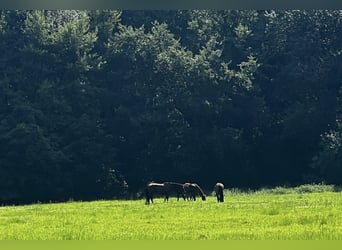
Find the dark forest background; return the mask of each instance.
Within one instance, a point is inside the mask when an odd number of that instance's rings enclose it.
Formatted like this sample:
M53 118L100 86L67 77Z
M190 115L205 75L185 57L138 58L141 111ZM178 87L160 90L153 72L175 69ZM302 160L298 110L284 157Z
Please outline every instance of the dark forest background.
M306 11L241 11L231 10L209 11L77 11L69 10L47 11L2 11L0 17L0 203L26 203L40 201L82 200L116 198L134 198L149 180L161 181L196 182L209 191L217 181L225 182L226 187L251 188L321 182L342 185L342 12L314 10Z

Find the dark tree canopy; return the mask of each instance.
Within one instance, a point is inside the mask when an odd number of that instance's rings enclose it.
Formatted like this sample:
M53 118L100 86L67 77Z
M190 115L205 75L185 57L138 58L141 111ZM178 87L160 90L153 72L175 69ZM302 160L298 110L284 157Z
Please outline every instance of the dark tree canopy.
M279 185L294 185L310 182L342 183L342 12L317 10L285 11L222 10L148 11L73 11L69 10L47 11L2 11L0 17L0 203L26 203L40 201L60 201L71 199L132 198L150 180L200 183L208 191L218 181L224 182L226 187L252 188Z

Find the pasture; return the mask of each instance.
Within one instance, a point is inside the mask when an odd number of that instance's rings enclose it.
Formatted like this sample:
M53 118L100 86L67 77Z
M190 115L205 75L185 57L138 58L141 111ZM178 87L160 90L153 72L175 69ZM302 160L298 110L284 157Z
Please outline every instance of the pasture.
M206 201L199 200L193 201L177 200L172 196L167 204L160 197L153 204L145 205L145 200L107 200L87 202L75 202L39 204L20 206L0 206L0 239L41 240L81 240L120 239L124 240L139 239L181 239L185 240L202 239L237 239L241 240L258 239L270 240L291 239L303 240L332 239L342 239L342 193L327 190L310 192L284 189L279 188L271 191L245 192L230 190L225 190L225 203L217 203L215 196L208 196Z

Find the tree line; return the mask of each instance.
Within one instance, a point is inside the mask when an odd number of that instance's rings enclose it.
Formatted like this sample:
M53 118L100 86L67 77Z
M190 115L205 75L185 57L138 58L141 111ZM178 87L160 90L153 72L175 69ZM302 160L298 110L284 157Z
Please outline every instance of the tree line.
M255 187L320 182L341 184L342 176L342 90L342 13L337 10L266 11L238 10L121 11L117 10L87 11L66 10L46 11L11 11L1 10L0 18L0 202L5 203L24 203L38 201L61 201L69 199L131 198L149 181L196 181L206 188L221 180L227 187Z

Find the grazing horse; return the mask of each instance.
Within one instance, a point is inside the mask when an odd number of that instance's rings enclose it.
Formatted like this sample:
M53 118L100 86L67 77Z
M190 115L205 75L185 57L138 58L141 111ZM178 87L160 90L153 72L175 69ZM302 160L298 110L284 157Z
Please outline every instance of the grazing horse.
M194 201L196 200L196 196L200 196L204 202L206 199L206 197L203 191L198 184L194 183L185 183L184 185L183 183L183 188L184 188L187 199L189 200L193 199Z
M183 184L173 182L169 182L159 183L152 182L147 184L145 191L146 199L146 204L154 203L153 202L153 198L158 196L160 197L164 197L164 201L168 201L168 200L171 195L175 195L177 197L177 201L181 195L185 201L185 194L183 186Z
M216 183L214 187L214 190L217 198L217 202L224 202L224 184L222 183Z
M175 195L177 198L177 202L181 196L185 201L185 193L184 189L183 184L178 183L174 182L164 182L165 194L165 200L168 201L168 200L171 195Z

